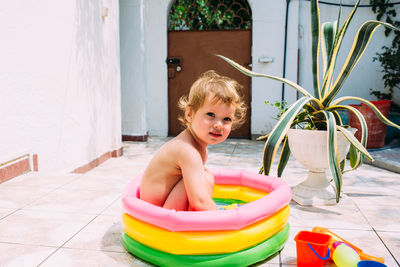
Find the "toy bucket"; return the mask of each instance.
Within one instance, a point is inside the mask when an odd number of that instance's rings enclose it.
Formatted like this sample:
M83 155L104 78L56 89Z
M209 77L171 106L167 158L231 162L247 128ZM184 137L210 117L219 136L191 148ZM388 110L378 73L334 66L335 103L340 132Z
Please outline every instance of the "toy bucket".
M300 231L294 239L296 241L297 259L297 266L302 267L312 266L315 267L324 266L324 262L329 258L330 254L329 249L329 245L332 237L326 234L318 233L307 231Z
M368 260L362 260L357 263L357 267L386 267L388 266L384 264L379 262Z

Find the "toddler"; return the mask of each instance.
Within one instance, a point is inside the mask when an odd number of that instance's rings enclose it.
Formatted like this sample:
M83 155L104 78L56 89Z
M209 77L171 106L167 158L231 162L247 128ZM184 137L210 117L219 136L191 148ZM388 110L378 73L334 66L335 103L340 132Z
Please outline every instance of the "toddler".
M244 119L246 108L239 94L241 86L235 81L227 77L221 76L214 71L207 71L198 78L191 86L189 96L180 98L179 106L184 113L180 120L186 128L180 134L165 144L157 151L144 172L140 187L140 199L158 206L179 211L192 210L196 211L209 210L216 210L217 206L212 198L214 183L214 178L212 174L204 165L207 159L207 146L217 144L226 140L232 129L241 125Z

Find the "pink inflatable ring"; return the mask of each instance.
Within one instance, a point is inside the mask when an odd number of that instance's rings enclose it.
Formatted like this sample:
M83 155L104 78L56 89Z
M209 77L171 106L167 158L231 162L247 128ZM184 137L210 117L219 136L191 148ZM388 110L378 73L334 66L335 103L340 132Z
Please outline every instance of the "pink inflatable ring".
M291 189L281 179L262 175L243 170L211 170L215 178L215 184L224 185L236 185L242 187L246 187L265 192L266 195L258 199L245 204L234 209L211 211L191 212L170 210L147 203L139 198L139 194L140 178L133 180L128 186L123 196L122 201L125 213L139 220L168 230L172 232L187 231L208 231L231 230L239 230L258 221L270 216L287 206L291 199Z

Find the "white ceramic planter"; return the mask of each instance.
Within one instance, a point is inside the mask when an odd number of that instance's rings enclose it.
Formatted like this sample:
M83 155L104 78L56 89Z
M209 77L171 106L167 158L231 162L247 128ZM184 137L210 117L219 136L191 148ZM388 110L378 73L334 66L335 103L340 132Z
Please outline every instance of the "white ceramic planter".
M292 199L301 205L329 205L336 204L336 195L334 186L331 183L332 178L326 175L326 170L329 168L327 158L327 145L326 143L327 135L326 131L294 129L289 129L288 134L289 146L292 154L298 162L299 162L309 170L306 180L293 188L292 189ZM350 143L341 132L338 132L337 140L339 152L339 158L341 162L344 159L350 147Z

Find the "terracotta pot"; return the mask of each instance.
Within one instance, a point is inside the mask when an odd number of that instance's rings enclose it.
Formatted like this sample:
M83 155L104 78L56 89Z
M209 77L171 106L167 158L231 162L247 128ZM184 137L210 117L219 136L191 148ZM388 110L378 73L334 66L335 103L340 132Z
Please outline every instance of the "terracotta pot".
M380 148L384 146L386 133L387 125L380 121L370 107L363 103L360 105L351 105L360 111L363 115L366 121L368 129L367 145L366 147L367 149L374 148ZM388 117L390 109L391 100L380 100L376 101L369 101L376 106L385 117ZM361 127L359 122L357 118L353 113L354 112L349 112L349 124L352 128L356 128L358 130L355 136L358 140L361 140Z

